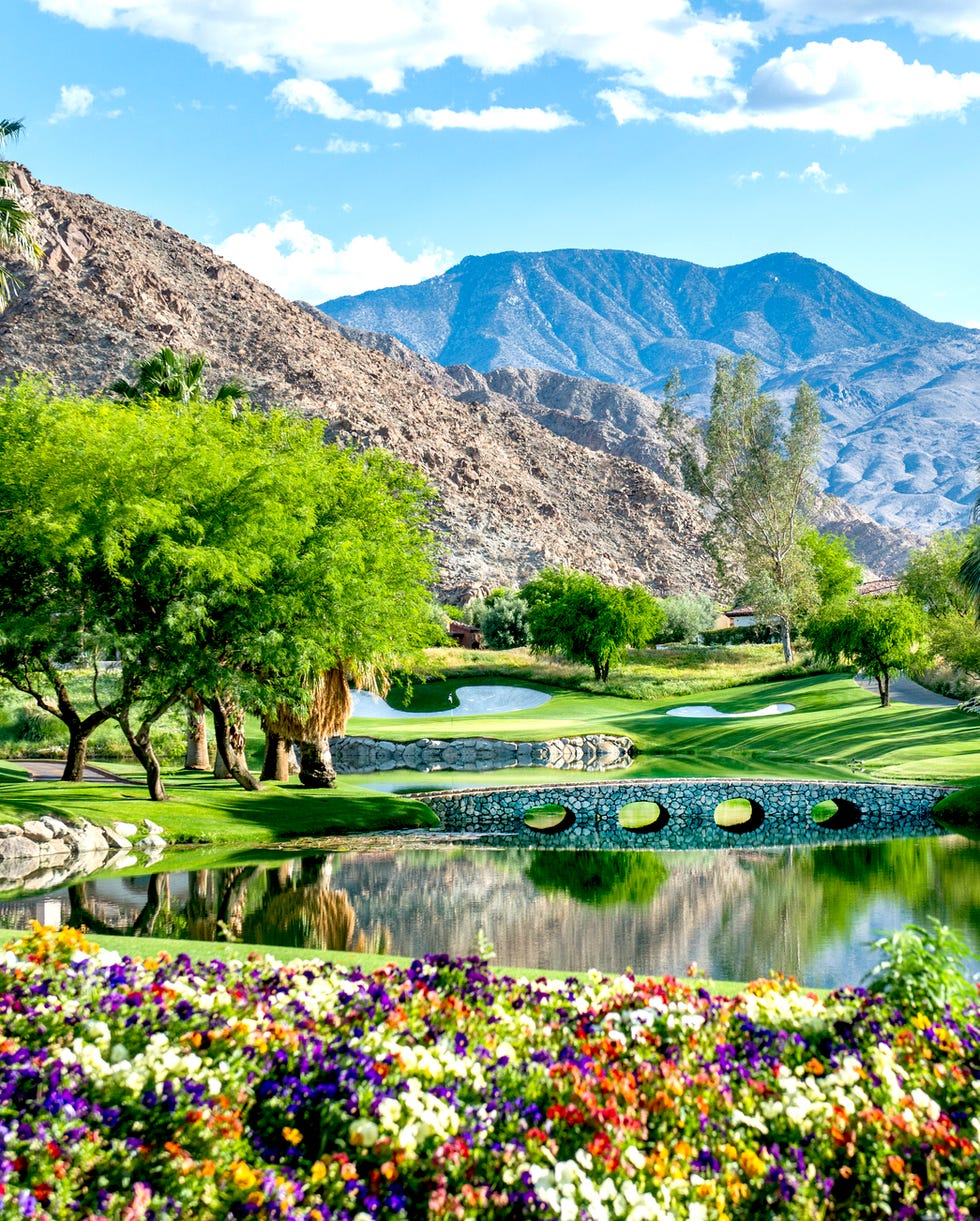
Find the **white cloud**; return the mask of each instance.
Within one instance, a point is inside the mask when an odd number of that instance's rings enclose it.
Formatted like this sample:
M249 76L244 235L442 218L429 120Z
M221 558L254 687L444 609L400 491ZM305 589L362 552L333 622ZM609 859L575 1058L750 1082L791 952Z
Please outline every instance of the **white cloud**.
M655 121L663 117L665 112L661 109L650 104L643 93L638 89L618 88L598 92L597 97L608 105L616 122L620 125L635 121Z
M372 145L366 142L354 141L335 136L329 139L324 146L312 148L298 144L294 146L294 152L316 155L349 155L368 152L372 151Z
M390 128L401 127L402 117L395 113L355 107L340 96L333 88L317 80L292 78L279 83L273 91L273 95L280 104L290 109L297 109L333 120L344 120L364 122L374 122Z
M564 127L577 125L577 120L563 112L535 107L529 108L513 108L493 106L477 112L471 110L457 111L446 108L431 110L417 107L408 114L409 121L437 130L456 129L485 132L514 131L550 132Z
M304 222L285 214L273 225L263 223L230 236L215 246L216 252L269 285L285 297L318 303L333 298L401 284L412 284L439 274L453 263L453 253L441 248L427 248L413 260L403 258L386 239L362 234L339 248L328 238L309 230Z
M349 5L312 0L256 0L238 4L222 0L35 0L42 9L99 28L118 27L190 44L216 62L247 71L290 71L296 75L328 82L362 77L380 94L401 88L406 73L438 68L453 58L486 73L509 73L550 56L574 60L591 70L619 77L628 85L652 88L673 97L707 97L734 75L734 62L741 49L756 42L751 24L737 16L710 18L700 16L687 0L514 0L362 0Z
M848 193L848 187L842 183L833 183L831 174L823 169L819 162L813 161L799 176L799 180L804 183L813 185L825 193L839 195Z
M741 187L747 183L753 183L762 180L764 176L761 171L751 171L749 172L741 173L734 176L733 181L737 187Z
M56 123L67 119L78 118L88 115L96 98L90 89L80 85L61 86L59 105L49 119L49 123Z
M830 43L809 42L800 50L790 49L763 64L756 72L744 100L728 110L672 114L672 118L686 126L709 132L727 132L752 128L772 130L829 131L845 137L868 139L879 131L906 126L922 118L960 115L980 94L980 73L972 72L959 75L916 62L908 63L882 41L867 40L856 42L839 37Z
M763 0L765 8L781 25L799 29L827 28L843 24L866 24L888 21L906 24L923 34L980 39L980 12L976 0L822 0L816 5L813 0Z

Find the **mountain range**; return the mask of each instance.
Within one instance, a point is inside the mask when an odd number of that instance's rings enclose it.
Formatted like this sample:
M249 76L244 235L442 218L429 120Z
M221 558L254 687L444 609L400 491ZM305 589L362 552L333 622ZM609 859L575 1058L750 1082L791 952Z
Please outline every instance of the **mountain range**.
M39 268L18 267L25 286L0 318L0 379L33 369L86 393L100 392L162 346L208 354L212 385L238 378L258 405L281 404L325 421L327 436L355 446L381 445L425 471L438 492L437 527L442 543L440 593L455 600L528 579L549 562L586 569L612 581L644 581L660 594L696 590L718 593L717 577L701 543L707 523L699 502L675 485L666 452L660 466L617 453L611 424L606 444L577 430L571 413L565 434L534 416L567 413L507 396L471 369L446 370L386 336L348 332L312 306L289 301L209 249L156 220L36 181L22 166L12 172L25 204L36 215L43 261ZM825 508L856 541L860 558L879 573L892 572L917 538L906 531L882 528L861 512L835 501Z
M758 360L761 387L786 404L804 379L818 391L827 428L821 472L826 489L883 523L925 532L965 524L977 493L980 399L980 331L933 321L893 299L878 295L824 264L791 253L772 254L734 267L714 268L627 251L559 250L540 253L506 253L467 258L444 274L417 284L326 301L319 308L339 322L362 332L390 334L415 351L453 370L466 365L498 388L535 385L534 397L551 410L560 410L553 398L575 399L578 419L621 433L620 449L641 460L648 439L644 427L634 432L630 419L655 420L657 398L673 368L680 369L694 414L706 414L717 358L752 353ZM543 375L560 374L606 385L574 392Z

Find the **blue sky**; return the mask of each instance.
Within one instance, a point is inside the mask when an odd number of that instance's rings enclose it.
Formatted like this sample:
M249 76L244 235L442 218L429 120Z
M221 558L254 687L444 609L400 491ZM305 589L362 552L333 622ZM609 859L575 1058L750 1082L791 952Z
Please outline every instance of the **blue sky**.
M42 180L143 212L211 245L288 296L312 301L425 278L471 254L577 246L626 248L713 265L738 263L780 249L814 257L932 317L980 326L980 141L980 0L751 0L741 5L684 0L259 0L4 0L5 48L0 117L25 119L26 135L10 150Z

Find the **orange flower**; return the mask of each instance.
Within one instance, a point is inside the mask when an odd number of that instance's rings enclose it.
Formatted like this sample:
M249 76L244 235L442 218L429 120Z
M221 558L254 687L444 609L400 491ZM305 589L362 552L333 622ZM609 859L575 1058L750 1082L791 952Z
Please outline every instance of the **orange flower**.
M887 1157L886 1163L889 1169L896 1175L901 1175L905 1169L905 1164L902 1157L896 1154L892 1154Z

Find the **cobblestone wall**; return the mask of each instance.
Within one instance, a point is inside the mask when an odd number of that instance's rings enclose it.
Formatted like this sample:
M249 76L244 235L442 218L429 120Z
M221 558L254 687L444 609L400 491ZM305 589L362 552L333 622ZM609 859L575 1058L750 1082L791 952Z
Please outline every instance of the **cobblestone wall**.
M591 771L603 771L627 768L632 761L632 741L627 737L595 734L537 742L520 742L481 737L447 739L421 739L404 742L381 740L363 736L331 737L330 744L333 762L338 774L366 773L403 768L428 772L440 770L484 771L512 767L539 767Z
M932 835L943 833L928 811L938 799L953 791L951 787L817 781L689 779L625 780L593 784L459 790L418 796L434 810L447 832L478 832L540 847L671 849L769 846ZM745 798L751 805L751 816L744 825L727 829L714 821L717 805L733 798ZM620 810L633 802L657 803L662 813L644 829L628 829L620 824ZM565 812L557 830L531 830L524 816L536 807L558 804ZM839 812L829 823L814 821L814 806L829 799L838 802Z

